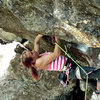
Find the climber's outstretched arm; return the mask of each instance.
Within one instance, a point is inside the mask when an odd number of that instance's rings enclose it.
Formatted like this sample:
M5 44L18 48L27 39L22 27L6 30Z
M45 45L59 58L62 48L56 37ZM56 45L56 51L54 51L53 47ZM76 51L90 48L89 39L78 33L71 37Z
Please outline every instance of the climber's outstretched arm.
M56 45L55 44L54 53L57 57L61 55L61 51L60 48ZM59 44L60 46L60 41L58 37L55 37L55 39L58 45Z

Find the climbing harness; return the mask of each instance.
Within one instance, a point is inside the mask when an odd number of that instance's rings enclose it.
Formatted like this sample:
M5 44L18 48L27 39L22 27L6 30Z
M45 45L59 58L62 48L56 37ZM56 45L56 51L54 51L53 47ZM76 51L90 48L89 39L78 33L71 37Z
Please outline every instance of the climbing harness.
M88 74L76 61L68 54L67 49L66 47L66 51L61 47L60 46L56 41L55 42L52 36L51 35L52 41L54 41L55 44L64 52L66 56L72 60L82 71L86 74L86 83L85 96L85 100L86 100L87 94L88 82Z

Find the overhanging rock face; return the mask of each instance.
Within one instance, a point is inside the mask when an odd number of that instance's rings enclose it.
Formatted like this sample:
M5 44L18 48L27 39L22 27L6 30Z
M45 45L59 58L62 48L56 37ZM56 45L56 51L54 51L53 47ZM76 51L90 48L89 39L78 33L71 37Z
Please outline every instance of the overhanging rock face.
M0 18L1 22L0 23L0 27L7 31L14 33L19 36L21 37L25 37L31 41L33 40L33 37L40 33L48 35L55 34L66 41L71 41L75 42L84 43L91 47L100 47L100 28L99 30L100 20L99 16L100 8L100 4L98 0L91 1L87 0L80 1L76 0L69 0L65 1L61 0L53 0L55 1L50 0L46 1L44 0L38 1L40 0L33 0L35 1L29 0L25 0L23 1L19 0L15 1L9 0L4 0L0 2Z
M11 42L15 40L21 42L22 39L27 39L28 41L29 39L31 46L34 41L34 39L37 35L38 34L43 34L47 36L55 35L59 37L61 40L62 44L70 45L75 47L76 45L73 44L85 44L84 49L85 47L85 51L84 53L88 56L90 65L93 66L99 67L100 65L100 12L100 1L98 0L66 0L0 0L0 39L2 39L8 42ZM75 83L71 83L73 84L68 88L64 88L60 86L58 80L57 80L59 73L43 71L40 72L41 80L37 83L33 82L33 81L29 74L27 69L23 68L20 62L20 55L16 55L16 57L11 63L9 70L10 73L6 79L1 82L0 83L0 100L53 100L63 100L70 99L65 96L67 95L71 95L72 91L73 91L73 87L75 87ZM53 50L53 46L51 44L51 39L47 38L49 39L44 39L41 44L42 49L46 51L51 51ZM73 52L74 50L73 48L70 53L79 55L78 54L78 53ZM84 51L81 45L78 49L80 49L80 48ZM84 58L84 55L80 55Z

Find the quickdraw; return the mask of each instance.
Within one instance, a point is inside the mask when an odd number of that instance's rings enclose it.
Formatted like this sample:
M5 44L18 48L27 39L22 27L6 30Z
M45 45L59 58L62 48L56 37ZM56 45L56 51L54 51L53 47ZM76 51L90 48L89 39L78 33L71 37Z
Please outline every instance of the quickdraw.
M54 37L52 35L51 38L52 38L52 42L54 45L56 41Z
M66 81L66 86L69 86L70 84L69 77L71 66L71 62L68 67L66 69L67 80Z

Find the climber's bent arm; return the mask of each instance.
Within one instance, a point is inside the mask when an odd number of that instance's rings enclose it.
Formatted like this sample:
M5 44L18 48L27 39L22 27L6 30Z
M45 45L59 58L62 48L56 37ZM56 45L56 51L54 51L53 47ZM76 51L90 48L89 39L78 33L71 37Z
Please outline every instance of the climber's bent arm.
M35 38L34 43L34 50L39 53L40 51L40 43L39 45L40 39L44 36L40 34Z

